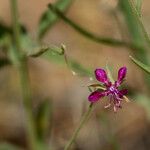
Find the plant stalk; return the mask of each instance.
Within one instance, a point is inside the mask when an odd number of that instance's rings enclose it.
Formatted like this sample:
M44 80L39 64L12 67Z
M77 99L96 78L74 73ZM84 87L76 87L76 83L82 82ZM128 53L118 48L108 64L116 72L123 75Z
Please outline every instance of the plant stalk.
M64 150L69 150L71 146L75 140L79 133L81 129L88 119L93 109L92 110L93 106L93 104L92 102L89 106L88 110L87 111L84 115L81 121L80 122L79 126L77 127L69 141L65 147Z
M91 40L95 41L95 42L116 47L124 47L134 50L144 51L145 49L145 47L140 46L134 43L130 43L125 41L120 40L111 38L103 37L96 35L90 32L77 24L69 18L64 15L58 8L51 4L50 5L49 3L48 8L52 11L59 17L67 24L77 31L78 32Z
M10 0L11 8L12 20L14 39L14 45L13 52L17 60L17 66L16 66L19 73L20 78L20 82L21 86L23 100L26 117L27 120L26 121L27 125L26 123L27 140L28 144L30 150L37 150L37 141L36 130L33 113L32 110L32 100L31 91L30 87L28 70L27 63L27 59L26 57L21 50L20 33L20 26L18 22L18 15L17 0Z

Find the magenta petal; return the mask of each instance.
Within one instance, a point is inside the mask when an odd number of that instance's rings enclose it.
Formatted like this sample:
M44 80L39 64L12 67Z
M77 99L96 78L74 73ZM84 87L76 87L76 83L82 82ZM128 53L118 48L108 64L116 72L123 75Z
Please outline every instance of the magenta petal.
M101 82L104 83L108 82L108 78L106 73L105 70L101 69L96 69L95 72L96 79Z
M127 72L127 68L125 67L123 67L119 69L118 74L118 82L121 83L125 77Z
M101 97L105 96L105 93L104 92L96 91L92 93L91 93L88 98L90 102L94 102L98 101Z
M119 93L119 97L121 98L128 93L128 90L126 89L122 89L124 90L120 90Z

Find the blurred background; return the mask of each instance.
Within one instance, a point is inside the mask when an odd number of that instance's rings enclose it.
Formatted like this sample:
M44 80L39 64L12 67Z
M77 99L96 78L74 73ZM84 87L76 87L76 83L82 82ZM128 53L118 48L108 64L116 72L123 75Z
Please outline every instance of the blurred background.
M132 101L129 103L123 103L123 107L115 114L112 109L104 109L107 97L98 103L88 122L81 131L73 147L74 150L146 150L150 149L150 138L149 134L150 128L150 120L149 98L146 96L149 90L144 78L145 74L129 59L129 55L134 55L135 51L124 47L113 47L109 45L100 44L88 39L77 32L60 19L57 23L47 32L42 41L48 45L53 45L60 46L62 43L66 45L66 53L67 57L72 59L87 68L93 71L97 68L104 68L108 62L113 68L113 75L116 80L119 67L127 66L128 72L124 86L129 89L129 93L128 98ZM41 57L37 58L29 58L28 62L33 98L33 111L37 115L41 105L44 101L48 101L48 105L50 105L50 115L46 132L46 141L53 150L62 150L64 146L72 134L79 122L89 103L87 98L90 93L86 85L97 82L94 77L92 82L89 77L81 76L77 73L73 75L70 68L65 65L51 59L47 60ZM14 66L8 65L0 68L0 145L11 144L22 149L27 149L27 145L25 135L25 125L26 119L23 106L18 75ZM123 15L118 7L118 0L73 0L65 15L87 30L103 37L108 37L130 41L130 36ZM46 10L48 3L54 3L54 0L25 0L27 1L18 0L19 16L19 20L26 28L32 40L36 41L39 19ZM9 26L11 25L10 0L0 0L0 21ZM142 9L142 20L148 32L150 29L149 25L150 13L150 0L143 0ZM5 150L5 146L0 149ZM3 57L3 52L0 57Z

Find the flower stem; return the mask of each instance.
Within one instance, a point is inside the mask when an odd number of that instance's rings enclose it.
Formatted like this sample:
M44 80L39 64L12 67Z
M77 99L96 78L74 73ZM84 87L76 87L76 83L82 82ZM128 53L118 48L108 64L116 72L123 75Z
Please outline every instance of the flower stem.
M88 119L92 111L93 105L93 104L92 102L89 106L88 110L84 115L79 125L74 132L71 138L65 147L64 150L69 150L71 146L75 140L77 136L79 133L79 132L85 123Z
M29 147L30 150L37 150L37 141L36 130L33 113L32 110L32 100L31 91L30 87L28 70L27 63L27 59L23 52L21 50L21 45L20 38L21 40L20 33L20 26L18 22L18 13L17 4L17 0L10 0L11 8L12 20L14 39L14 45L13 52L15 56L15 60L17 60L16 62L16 66L18 70L20 77L20 82L22 93L23 100L24 104L25 111L27 120L26 119L27 140Z

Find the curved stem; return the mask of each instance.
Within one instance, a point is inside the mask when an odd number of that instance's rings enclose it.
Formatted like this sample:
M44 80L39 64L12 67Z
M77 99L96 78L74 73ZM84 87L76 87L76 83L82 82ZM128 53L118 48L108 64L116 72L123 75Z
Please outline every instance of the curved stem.
M141 47L133 43L131 43L123 41L117 39L102 37L94 34L88 31L77 24L67 17L57 8L51 4L48 5L49 9L50 9L59 17L66 23L69 25L81 34L90 39L96 42L104 44L118 47L121 46L131 49L144 51L142 50L146 48L142 47Z
M79 132L88 119L92 111L93 105L93 104L92 102L89 106L88 110L84 115L79 125L74 132L71 138L65 147L64 150L69 150L71 146L75 140L77 136L79 133Z

